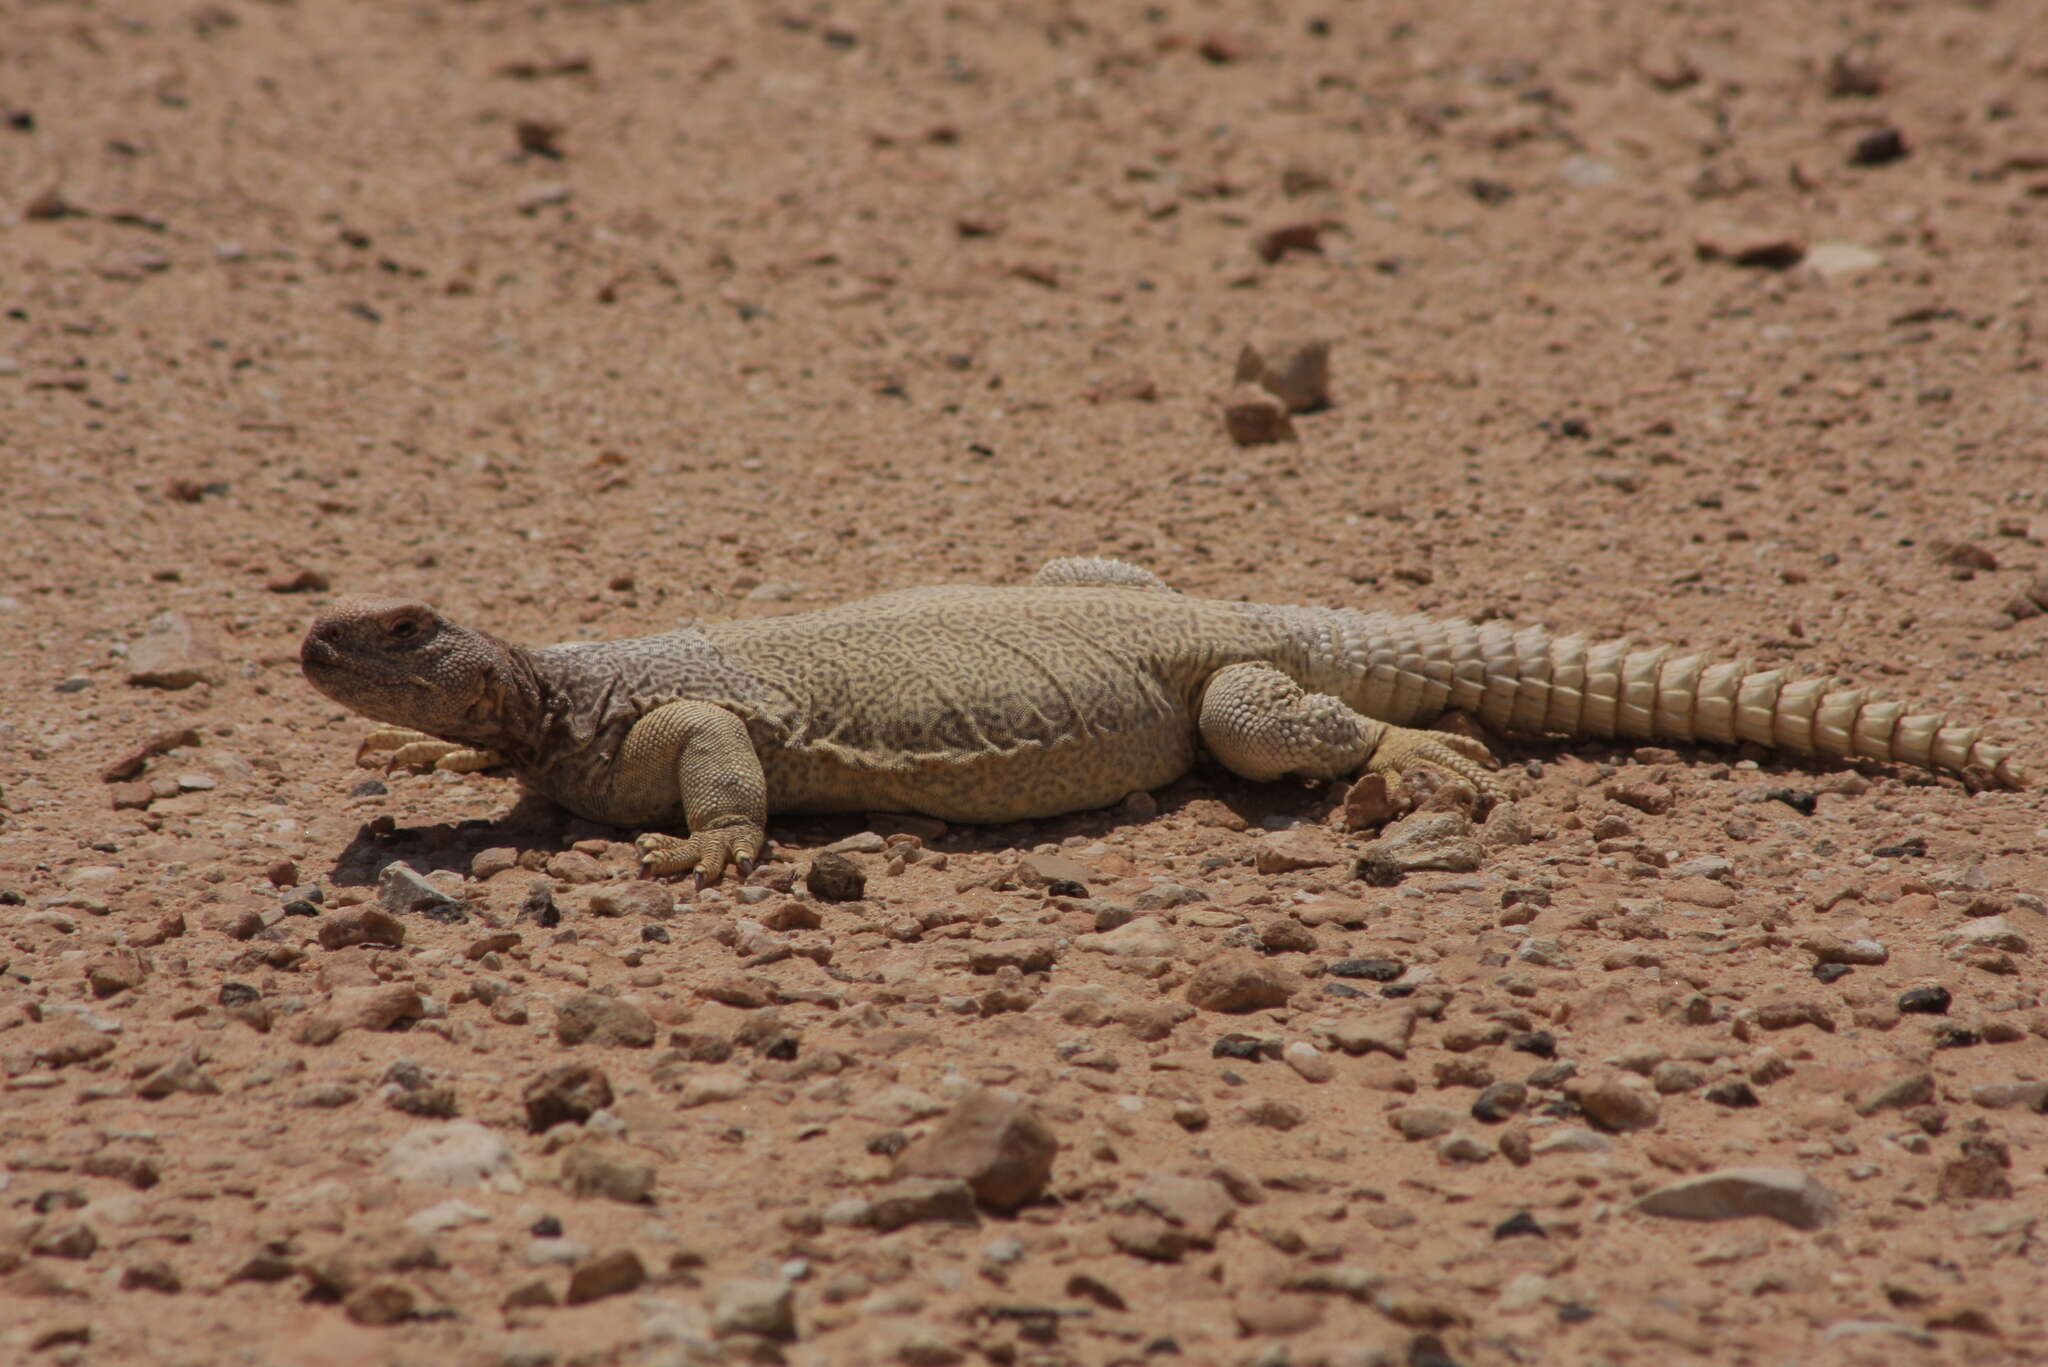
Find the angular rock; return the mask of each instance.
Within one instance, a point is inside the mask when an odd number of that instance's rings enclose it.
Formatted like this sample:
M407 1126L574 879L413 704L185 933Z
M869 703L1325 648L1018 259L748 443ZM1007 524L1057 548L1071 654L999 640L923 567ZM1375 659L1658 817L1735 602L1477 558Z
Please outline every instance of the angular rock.
M1404 1006L1367 1015L1345 1016L1330 1033L1329 1039L1347 1054L1356 1055L1379 1052L1396 1059L1405 1059L1418 1014L1411 1008Z
M1413 814L1387 828L1381 837L1361 849L1355 867L1356 876L1375 885L1390 885L1410 873L1425 871L1472 872L1482 865L1485 848L1474 834L1470 819L1454 810Z
M1833 1222L1840 1215L1838 1200L1811 1174L1796 1168L1753 1167L1723 1169L1687 1178L1653 1191L1639 1200L1635 1208L1648 1215L1708 1221L1766 1215L1800 1230L1816 1230Z
M782 1343L794 1342L797 1336L793 1288L786 1282L774 1279L749 1278L732 1280L721 1287L712 1307L711 1322L713 1334L720 1339L743 1333Z
M582 1123L597 1111L611 1105L614 1098L608 1079L601 1070L588 1064L566 1063L549 1069L531 1080L523 1090L522 1099L530 1132L539 1134L563 1122Z
M1059 1141L1027 1101L992 1089L978 1089L964 1094L937 1127L901 1154L895 1168L899 1177L955 1179L966 1182L981 1206L1007 1212L1038 1198L1049 1182Z
M1246 342L1239 353L1233 383L1258 385L1279 400L1288 413L1314 412L1330 405L1329 391L1331 342L1327 339L1290 337Z
M379 904L394 916L440 908L460 908L457 901L407 865L394 861L379 872L377 885Z
M1246 447L1296 440L1297 436L1285 404L1262 389L1251 385L1238 385L1224 400L1222 414L1225 430L1236 445Z
M1234 950L1220 954L1197 969L1186 987L1186 1000L1198 1009L1239 1014L1284 1005L1299 987L1299 979L1250 951Z
M180 1052L173 1060L148 1075L136 1088L136 1095L146 1099L160 1099L176 1093L187 1093L197 1095L218 1095L221 1089L202 1069L196 1048L188 1047Z
M1254 865L1261 874L1274 875L1298 870L1334 866L1345 857L1330 843L1313 833L1302 831L1286 831L1267 836L1257 847L1254 854Z
M975 1195L968 1183L957 1179L933 1178L910 1178L897 1181L875 1193L870 1202L869 1225L884 1233L919 1223L972 1225L978 1223Z
M627 1204L640 1204L650 1199L656 1180L656 1170L653 1164L633 1158L625 1149L613 1144L586 1142L572 1148L564 1155L561 1170L564 1187L573 1195L580 1197L600 1197Z
M650 1048L656 1039L656 1024L644 1009L628 1001L594 992L584 992L570 997L557 1004L557 1039L564 1045L592 1044L635 1048Z
M385 1031L402 1020L419 1018L424 1008L418 990L405 982L377 987L338 988L333 994L326 1008L305 1018L293 1036L300 1042L311 1046L328 1044L350 1029Z
M618 1249L590 1258L576 1268L572 1274L565 1299L568 1305L580 1305L638 1289L648 1280L645 1268L637 1253L629 1249Z
M1227 1188L1212 1179L1162 1175L1148 1178L1136 1187L1131 1198L1137 1205L1184 1231L1196 1246L1211 1247L1218 1233L1234 1219L1236 1204Z
M1412 1142L1439 1138L1455 1130L1459 1122L1459 1115L1449 1108L1429 1105L1412 1105L1399 1107L1387 1113L1388 1122L1404 1139Z
M1117 957L1170 959L1181 957L1182 945L1163 921L1153 916L1141 916L1109 931L1079 935L1074 942L1077 948Z

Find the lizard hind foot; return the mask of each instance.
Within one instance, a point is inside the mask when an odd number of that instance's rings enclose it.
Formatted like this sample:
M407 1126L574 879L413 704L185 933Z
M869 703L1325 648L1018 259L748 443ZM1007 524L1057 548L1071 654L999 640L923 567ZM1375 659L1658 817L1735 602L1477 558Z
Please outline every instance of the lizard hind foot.
M696 871L700 887L718 883L729 863L735 865L741 878L750 873L765 844L765 832L757 827L722 827L703 830L684 838L652 831L639 836L634 843L641 852L642 873L655 877Z
M1507 798L1507 793L1494 769L1497 761L1484 743L1469 736L1382 724L1384 728L1367 766L1369 771L1395 777L1418 765L1428 764L1468 781L1487 802Z

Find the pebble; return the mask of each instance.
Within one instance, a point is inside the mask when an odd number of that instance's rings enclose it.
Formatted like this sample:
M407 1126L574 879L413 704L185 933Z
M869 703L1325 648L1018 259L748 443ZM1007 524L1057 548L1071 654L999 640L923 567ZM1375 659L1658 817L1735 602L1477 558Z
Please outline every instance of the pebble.
M651 1199L656 1180L656 1170L653 1164L633 1157L617 1144L586 1142L569 1149L563 1156L561 1171L564 1186L572 1195L580 1197L602 1197L625 1204L640 1204Z
M854 860L843 854L827 852L818 855L806 870L804 876L805 886L812 895L827 902L849 902L861 900L865 895L866 875Z
M752 1335L781 1343L794 1342L797 1337L794 1289L785 1281L762 1278L732 1280L720 1288L713 1302L711 1321L713 1334L720 1339L740 1334Z
M607 917L635 917L647 920L667 920L675 913L675 897L670 888L662 884L645 880L632 880L595 889L589 895L588 909L592 915Z
M1185 1232L1192 1245L1205 1248L1212 1246L1218 1234L1233 1221L1237 1206L1228 1189L1220 1182L1206 1178L1161 1175L1147 1178L1133 1190L1131 1197L1133 1203Z
M1485 848L1473 833L1471 820L1457 811L1419 812L1390 825L1380 837L1362 848L1355 864L1355 875L1374 886L1387 886L1402 880L1408 874L1425 871L1474 872L1482 866Z
M377 883L378 900L383 909L394 916L440 908L459 908L459 903L416 871L403 863L394 861L380 870Z
M1534 1154L1568 1153L1573 1154L1604 1154L1613 1151L1613 1142L1604 1135L1583 1127L1565 1126L1550 1131L1529 1143L1529 1151ZM1502 1150L1506 1151L1505 1137Z
M1295 830L1280 832L1266 837L1259 842L1254 851L1254 866L1260 874L1274 875L1306 869L1334 866L1344 860L1344 855L1326 840L1310 832Z
M1449 1108L1427 1105L1410 1105L1395 1108L1387 1113L1389 1124L1406 1140L1412 1142L1438 1138L1449 1133L1458 1126L1459 1115Z
M1496 1082L1484 1088L1471 1106L1471 1116L1483 1123L1502 1123L1526 1107L1527 1089L1523 1084L1510 1082Z
M1648 1215L1706 1221L1761 1216L1771 1217L1800 1230L1815 1230L1830 1224L1841 1214L1835 1197L1812 1175L1800 1169L1756 1167L1723 1169L1676 1181L1642 1197L1635 1208Z
M405 931L403 924L387 912L375 907L362 906L345 910L322 920L316 939L323 949L334 951L357 945L367 944L397 947L404 943Z
M1567 1087L1567 1091L1595 1124L1609 1131L1626 1132L1649 1128L1657 1123L1659 1116L1658 1098L1642 1078L1630 1073L1606 1071Z
M1305 1080L1314 1083L1327 1083L1335 1077L1335 1068L1331 1060L1313 1046L1303 1041L1296 1041L1288 1044L1283 1048L1281 1056L1283 1061Z
M972 1225L978 1222L974 1192L966 1181L957 1179L912 1177L899 1180L874 1192L869 1199L869 1226L884 1234L916 1223Z
M1333 977L1352 979L1361 979L1384 983L1395 981L1406 972L1406 965L1398 960L1383 958L1347 958L1337 960L1328 965L1326 972Z

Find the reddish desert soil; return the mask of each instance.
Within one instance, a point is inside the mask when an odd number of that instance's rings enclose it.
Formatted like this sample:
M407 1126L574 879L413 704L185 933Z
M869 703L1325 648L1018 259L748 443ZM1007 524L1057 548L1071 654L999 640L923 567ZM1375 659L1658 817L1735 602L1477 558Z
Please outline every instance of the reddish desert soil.
M1054 554L1118 554L1208 595L1499 616L1790 661L1948 710L2046 762L2048 57L2029 4L1031 4L16 3L0 5L0 742L0 1360L29 1363L1104 1363L2037 1362L2046 1358L2048 816L2035 793L1699 748L1505 741L1531 842L1490 846L1481 869L1365 885L1335 789L1249 785L1212 770L1123 810L947 833L885 817L776 821L777 855L748 888L634 887L630 836L521 804L504 778L359 770L361 724L302 683L295 643L333 593L412 592L517 641L620 636L937 581L1017 582ZM1013 1214L900 1171L963 1100L1033 1112L1060 1147ZM1334 340L1333 402L1277 445L1235 446L1219 416L1242 341L1290 333ZM1803 1170L1810 1218L1664 1219L1637 1202L1698 1171ZM1201 964L1230 952L1293 991L1283 1005L1232 1015L1188 1004ZM455 910L400 910L401 946L350 945L394 860L435 878ZM526 1090L560 1064L602 1070L612 1104L533 1134ZM823 903L801 875L849 837L867 896ZM1139 910L1159 952L1119 957L1082 938ZM179 688L130 681L165 651L191 655ZM1526 1083L1520 1110L1470 1114L1493 1083ZM1392 984L1332 972L1345 959L1394 959ZM1900 1012L1902 994L1936 986L1947 1013Z

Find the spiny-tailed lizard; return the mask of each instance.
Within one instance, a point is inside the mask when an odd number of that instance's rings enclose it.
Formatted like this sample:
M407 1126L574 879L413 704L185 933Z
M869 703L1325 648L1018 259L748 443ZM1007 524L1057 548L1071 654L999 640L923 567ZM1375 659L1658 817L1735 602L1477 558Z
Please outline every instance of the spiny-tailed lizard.
M1146 570L1107 559L1055 559L1026 587L925 587L815 611L687 628L635 639L525 649L449 620L425 603L385 597L344 597L321 613L301 645L303 672L319 691L382 724L365 746L395 749L395 760L467 770L504 763L528 786L592 821L636 828L687 826L687 838L651 829L637 839L647 872L717 879L730 861L746 869L764 850L769 812L908 811L960 822L1002 822L1102 807L1185 774L1203 750L1246 779L1325 778L1433 763L1498 796L1486 747L1461 735L1410 728L1460 708L1505 731L1758 745L1959 772L1985 786L2025 785L2008 749L1980 740L1980 730L1846 688L1665 647L1638 649L1506 623L1198 599L1178 594Z

